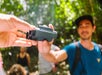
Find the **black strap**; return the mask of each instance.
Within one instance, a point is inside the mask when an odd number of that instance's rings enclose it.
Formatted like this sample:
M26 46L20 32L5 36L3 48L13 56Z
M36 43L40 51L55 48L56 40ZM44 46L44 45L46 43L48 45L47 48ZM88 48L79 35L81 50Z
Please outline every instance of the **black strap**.
M100 44L98 44L98 45L100 49L101 54L102 56L102 45Z
M75 54L73 65L71 71L71 75L73 75L74 72L78 63L81 59L81 52L79 47L78 42L75 43L76 47Z

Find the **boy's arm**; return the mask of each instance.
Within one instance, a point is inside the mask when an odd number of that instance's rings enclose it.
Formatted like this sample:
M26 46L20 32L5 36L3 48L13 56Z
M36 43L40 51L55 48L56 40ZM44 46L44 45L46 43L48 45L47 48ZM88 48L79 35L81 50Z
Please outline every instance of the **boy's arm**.
M55 63L60 62L66 59L68 56L64 50L59 50L61 51L50 51L49 53L43 54L42 54L45 59L50 62L54 62Z

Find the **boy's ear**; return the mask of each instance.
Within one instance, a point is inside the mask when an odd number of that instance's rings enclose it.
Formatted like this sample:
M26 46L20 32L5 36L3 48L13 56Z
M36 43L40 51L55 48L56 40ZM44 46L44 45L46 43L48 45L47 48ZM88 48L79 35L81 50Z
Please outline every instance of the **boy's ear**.
M96 25L94 25L93 30L94 33L96 29Z

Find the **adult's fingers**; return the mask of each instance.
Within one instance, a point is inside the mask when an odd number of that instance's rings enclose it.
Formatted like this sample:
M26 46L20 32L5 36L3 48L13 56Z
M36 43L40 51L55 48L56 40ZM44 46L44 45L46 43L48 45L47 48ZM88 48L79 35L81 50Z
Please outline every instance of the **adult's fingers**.
M26 32L30 30L34 30L35 28L35 26L31 25L25 21L22 20L14 16L11 17L11 18L13 25L15 25L17 29L22 31Z
M31 25L25 21L22 20L16 17L16 16L4 14L0 14L0 31L9 31L16 28L16 29L21 30L25 32L27 32L27 31L35 29L35 26Z
M18 30L14 33L19 37L26 38L26 33L22 31Z
M5 47L18 46L28 46L37 45L37 41L29 40L28 39L17 36L15 32L11 31L13 32L0 32L0 48Z
M37 45L37 41L28 40L24 38L19 38L16 40L15 41L12 46L18 46L29 47L33 45L37 46L35 45Z
M15 24L14 26L11 20L10 21L11 16L10 15L2 14L0 12L0 31L9 31L14 28L15 28Z

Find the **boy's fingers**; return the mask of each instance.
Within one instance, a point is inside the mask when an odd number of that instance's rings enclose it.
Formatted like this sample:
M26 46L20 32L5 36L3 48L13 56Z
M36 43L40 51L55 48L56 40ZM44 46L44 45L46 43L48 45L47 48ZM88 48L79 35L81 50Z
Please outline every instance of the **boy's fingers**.
M52 46L48 43L50 42L47 42L46 40L44 41L38 41L38 49L40 53L48 53L51 47Z
M49 27L54 30L54 26L51 24L49 24Z

